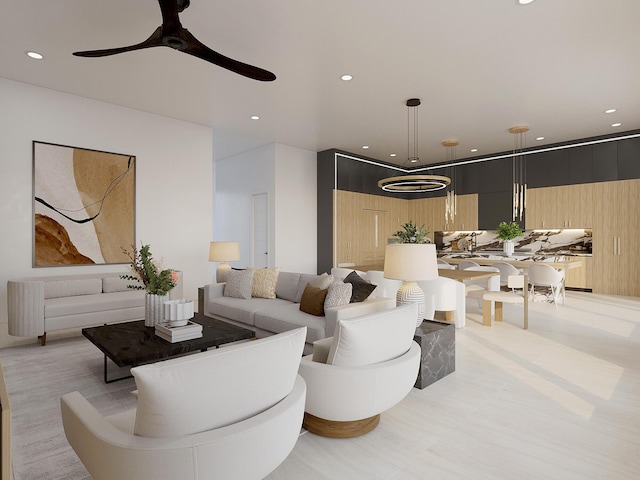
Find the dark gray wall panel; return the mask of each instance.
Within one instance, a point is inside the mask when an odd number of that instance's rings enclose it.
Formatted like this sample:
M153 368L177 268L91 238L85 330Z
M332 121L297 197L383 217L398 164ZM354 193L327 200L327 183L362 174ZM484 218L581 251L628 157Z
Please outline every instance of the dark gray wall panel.
M569 176L569 171L568 150L558 150L533 154L527 156L526 173L527 184L529 188L533 188L564 185L568 184Z
M484 230L495 230L501 221L511 221L512 217L512 191L505 191L503 192L498 192L482 193L478 195L478 228Z
M617 159L618 155L618 142L605 142L607 143L593 144L593 182L610 181L614 181L618 179Z
M635 138L633 139L622 140L618 142L618 162L617 160L618 176L618 180L640 178L640 138Z
M593 146L591 145L568 149L568 184L576 184L589 183L593 182Z

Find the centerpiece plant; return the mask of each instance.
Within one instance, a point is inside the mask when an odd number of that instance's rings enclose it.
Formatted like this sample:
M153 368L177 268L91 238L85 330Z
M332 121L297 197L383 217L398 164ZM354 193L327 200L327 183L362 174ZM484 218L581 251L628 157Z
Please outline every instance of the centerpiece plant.
M430 230L423 225L419 227L411 221L410 221L402 225L403 229L396 232L393 236L396 240L396 243L412 244L432 243L428 235Z
M523 235L523 233L520 228L517 222L514 221L510 222L506 222L502 221L504 222L500 222L497 228L497 238L504 240L512 240L517 237Z
M131 252L124 250L123 251L131 261L131 266L132 274L120 275L123 279L140 282L137 284L133 284L126 286L131 289L144 290L150 294L163 296L168 294L177 284L178 280L178 275L176 271L172 269L162 269L161 265L155 261L150 250L150 245L142 245L139 250L134 245Z

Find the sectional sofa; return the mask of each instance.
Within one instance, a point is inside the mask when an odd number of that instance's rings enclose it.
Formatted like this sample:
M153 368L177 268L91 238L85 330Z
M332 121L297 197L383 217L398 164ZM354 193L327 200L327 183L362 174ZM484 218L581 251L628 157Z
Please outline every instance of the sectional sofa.
M301 301L307 285L314 285L320 279L319 275L285 272L278 272L274 298L258 298L254 296L247 298L240 298L225 296L226 283L209 284L204 287L204 314L255 331L258 338L279 333L301 327L307 327L305 353L311 352L313 342L333 335L336 323L340 320L370 314L395 307L395 298L379 297L375 291L364 301L326 308L323 315L314 315L301 310ZM366 276L363 272L359 274Z

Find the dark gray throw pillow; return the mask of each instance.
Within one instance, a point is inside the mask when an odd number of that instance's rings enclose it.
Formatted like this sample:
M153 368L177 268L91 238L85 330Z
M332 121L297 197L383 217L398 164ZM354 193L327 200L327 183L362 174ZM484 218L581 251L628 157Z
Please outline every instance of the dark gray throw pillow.
M345 283L351 283L353 288L350 303L362 302L362 301L366 300L376 287L368 281L359 276L355 271L352 271L344 280Z

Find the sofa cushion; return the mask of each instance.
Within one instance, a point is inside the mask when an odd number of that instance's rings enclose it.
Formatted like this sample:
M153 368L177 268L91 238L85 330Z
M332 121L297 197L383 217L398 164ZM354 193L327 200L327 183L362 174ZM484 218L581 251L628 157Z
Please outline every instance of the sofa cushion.
M136 286L143 287L142 283L136 280L130 280L122 279L118 277L104 277L102 280L102 293L111 293L132 290L129 286Z
M302 354L306 332L306 328L298 328L284 333L253 341L228 346L218 349L134 368L130 371L135 378L138 394L136 417L134 431L136 435L148 437L176 437L210 430L233 424L265 411L286 397L292 390ZM247 382L247 366L250 366L251 379Z
M224 291L224 296L229 297L245 299L250 299L252 294L252 286L254 270L230 270L228 274L227 280Z
M210 314L243 323L249 325L254 325L254 313L272 307L292 304L287 300L277 298L273 299L252 298L248 300L230 297L218 297L208 302L208 310Z
M297 290L296 299L296 303L300 303L302 295L308 283L309 284L314 285L320 276L312 274L300 274Z
M325 272L320 275L313 285L315 287L321 289L327 289L329 286L335 279L332 275Z
M339 321L336 326L327 361L328 364L351 366L357 366L368 365L386 361L397 357L409 350L415 331L415 321L417 314L417 304L409 304L381 312Z
M376 286L372 284L353 271L344 279L344 283L351 283L353 287L350 303L361 302L367 299L371 293L375 290Z
M103 293L92 295L83 295L71 297L63 297L46 299L44 309L44 314L46 318L106 311L144 306L144 292L133 290L128 291L109 293Z
M297 296L298 282L300 277L300 273L288 272L280 272L278 276L276 288L276 297L291 301L292 302L296 302Z
M329 285L327 294L325 298L324 307L325 309L342 305L349 304L352 294L353 285L350 283L345 283L338 279Z
M47 299L63 297L69 297L83 295L92 295L102 293L102 278L79 278L77 279L70 279L45 281L44 290L44 298Z
M275 299L276 297L276 289L279 272L279 268L265 268L261 269L254 269L252 285L252 297L260 298Z
M316 288L309 284L308 283L302 295L299 307L301 311L313 315L320 316L324 316L324 303L327 293L327 289Z
M279 333L287 331L303 326L307 326L307 343L312 343L317 340L325 338L325 317L314 316L301 311L298 304L292 303L286 305L282 305L261 310L256 312L254 316L254 324L256 328L270 332Z

